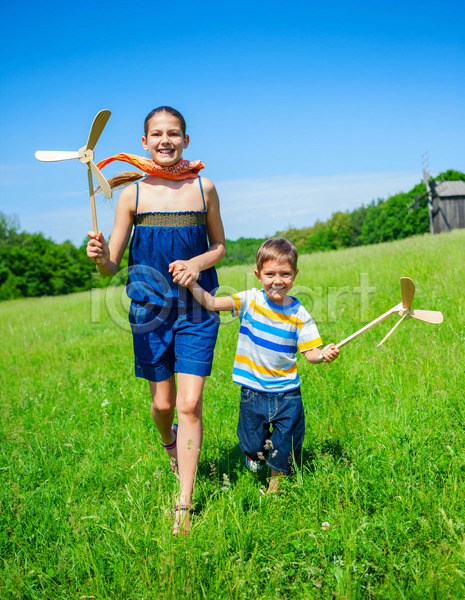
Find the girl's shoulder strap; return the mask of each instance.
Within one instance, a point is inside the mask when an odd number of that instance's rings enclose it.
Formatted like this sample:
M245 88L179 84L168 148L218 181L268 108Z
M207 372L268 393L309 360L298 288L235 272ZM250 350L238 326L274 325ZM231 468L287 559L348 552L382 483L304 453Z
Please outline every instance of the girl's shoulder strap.
M139 193L139 184L140 183L136 182L136 198L135 213L133 214L137 214L138 207Z
M203 201L204 210L206 210L206 206L204 194L203 188L201 180L201 178L199 175L199 179L198 177L201 192Z

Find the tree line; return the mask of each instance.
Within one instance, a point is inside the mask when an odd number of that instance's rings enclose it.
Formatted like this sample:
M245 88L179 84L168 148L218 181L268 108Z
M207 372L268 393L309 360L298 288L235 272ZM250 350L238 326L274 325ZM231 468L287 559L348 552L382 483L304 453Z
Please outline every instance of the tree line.
M78 248L69 241L58 244L39 233L29 233L19 230L18 219L0 213L0 300L47 295L59 295L88 290L92 287L103 287L116 281L96 276L95 266L86 256L86 239ZM396 240L429 231L429 218L425 183L420 183L408 192L397 194L385 200L379 199L352 211L336 212L326 222L318 221L311 227L289 229L275 234L285 236L296 245L300 253L311 253ZM265 240L258 238L240 238L235 241L227 240L228 253L219 265L254 264L257 247ZM457 171L448 170L434 179L452 181L465 180L465 174ZM127 267L128 251L126 251L121 264L121 268Z
M77 249L69 240L59 245L39 233L20 232L18 220L0 213L0 300L14 299L20 297L67 294L91 288L91 274L95 269L85 255L85 245Z
M368 206L362 206L351 211L335 212L327 221L317 221L312 227L292 228L276 233L285 237L295 244L301 254L332 250L397 240L418 234L429 233L429 214L425 183L419 183L408 192L396 194L386 199L373 200ZM253 264L255 260L255 251L265 239L241 238L235 241L227 241L228 253L219 265ZM458 171L449 170L438 175L434 180L441 181L465 181L465 174Z
M86 254L87 239L78 247L69 241L58 244L40 233L30 233L19 230L19 223L16 218L0 213L0 300L7 300L22 297L49 296L61 295L88 290L92 287L103 287L119 282L97 276L95 266L88 258ZM127 266L128 250L122 260L121 267Z

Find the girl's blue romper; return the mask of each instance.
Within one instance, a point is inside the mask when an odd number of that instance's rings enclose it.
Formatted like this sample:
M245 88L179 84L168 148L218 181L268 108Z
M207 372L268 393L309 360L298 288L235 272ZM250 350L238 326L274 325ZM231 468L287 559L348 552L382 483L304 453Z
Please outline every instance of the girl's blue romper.
M139 187L137 183L133 236L130 244L127 289L128 296L132 300L129 315L133 337L135 360L135 375L153 381L164 381L176 372L205 376L210 374L220 317L216 313L205 310L194 298L188 288L180 286L172 281L172 276L168 271L169 264L176 260L187 260L208 251L205 200L200 177L199 178L200 190L202 195L204 211L166 212L150 212L138 213ZM211 267L200 274L198 283L210 293L218 288L218 282L215 268Z

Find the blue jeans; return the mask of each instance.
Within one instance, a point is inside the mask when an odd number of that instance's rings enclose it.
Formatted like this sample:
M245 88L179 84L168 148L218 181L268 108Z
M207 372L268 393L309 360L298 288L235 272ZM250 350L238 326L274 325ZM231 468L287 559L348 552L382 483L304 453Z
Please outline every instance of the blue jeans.
M305 420L300 388L285 392L263 392L242 386L239 419L237 433L239 440L239 448L253 460L267 463L270 468L278 472L287 473L291 472L293 461L293 454L298 462L305 434Z

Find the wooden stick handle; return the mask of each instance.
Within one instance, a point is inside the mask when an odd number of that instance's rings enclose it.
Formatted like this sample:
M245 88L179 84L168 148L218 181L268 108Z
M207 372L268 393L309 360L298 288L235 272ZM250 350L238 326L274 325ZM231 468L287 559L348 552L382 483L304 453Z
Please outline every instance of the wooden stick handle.
M378 348L382 345L384 344L384 343L390 336L400 324L407 316L407 313L405 313L397 323L396 321L396 323L377 346Z
M395 313L400 309L402 305L400 304L393 308L388 311L382 315L366 325L356 332L347 338L337 344L336 343L336 348L341 348L367 331L390 316Z
M98 234L98 229L96 209L94 193L92 173L89 164L87 164L88 179L90 199L92 215L93 229L94 233Z

